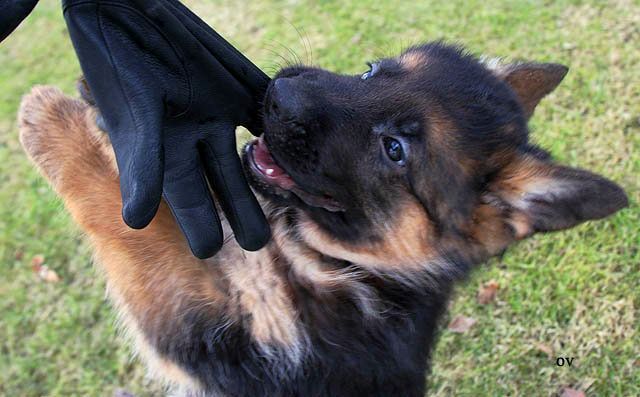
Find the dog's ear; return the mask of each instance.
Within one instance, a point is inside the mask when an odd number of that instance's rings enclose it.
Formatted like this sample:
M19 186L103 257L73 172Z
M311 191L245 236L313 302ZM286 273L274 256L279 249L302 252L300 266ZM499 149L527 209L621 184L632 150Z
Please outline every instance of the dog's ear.
M489 185L488 200L502 207L504 216L515 232L515 237L519 239L526 237L536 232L546 232L570 228L584 221L603 218L627 206L629 202L623 189L613 182L603 177L584 170L558 165L546 160L542 160L529 154L524 154L501 171Z
M553 91L560 83L568 72L568 68L564 65L552 63L516 63L512 64L496 66L493 70L496 75L508 84L517 96L527 119L531 117L536 107L541 99Z

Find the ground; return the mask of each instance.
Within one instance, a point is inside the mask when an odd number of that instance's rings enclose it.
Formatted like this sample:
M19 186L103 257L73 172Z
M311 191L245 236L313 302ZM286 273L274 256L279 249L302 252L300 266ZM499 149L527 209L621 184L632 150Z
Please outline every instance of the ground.
M465 44L473 53L516 59L561 62L571 68L560 88L543 102L532 121L533 138L563 162L600 172L625 187L631 199L631 207L604 221L588 223L572 230L537 237L511 249L504 257L481 268L459 289L448 320L460 314L478 320L465 334L444 330L436 350L430 389L435 396L556 395L568 386L594 396L640 396L640 289L640 211L638 205L640 197L640 6L639 0L587 1L421 1L401 2L381 0L289 1L262 0L249 2L191 1L187 3L270 74L289 62L300 61L347 73L363 73L366 61L395 53L413 43L441 38ZM15 117L20 98L35 84L54 84L73 94L74 81L80 73L59 9L59 0L42 0L33 15L0 48L0 396L109 396L120 387L142 397L159 392L144 376L144 371L118 337L109 305L104 299L103 280L92 267L90 251L52 191L29 164L18 143ZM30 267L35 255L43 255L45 264L61 277L58 283L42 282ZM493 279L499 284L496 301L481 306L476 299L478 287ZM571 367L556 365L556 357L574 357Z

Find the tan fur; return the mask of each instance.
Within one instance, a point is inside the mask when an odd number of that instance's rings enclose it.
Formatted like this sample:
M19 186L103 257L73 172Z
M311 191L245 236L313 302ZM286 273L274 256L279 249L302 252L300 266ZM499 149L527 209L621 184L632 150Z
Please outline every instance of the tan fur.
M543 163L530 156L512 157L512 160L501 172L490 186L490 193L485 195L486 203L477 206L474 211L470 235L484 247L490 255L494 255L502 251L515 241L523 239L531 235L534 231L532 227L532 220L527 216L526 205L522 199L523 195L543 188L548 189L553 180L549 175L552 166ZM505 214L501 207L509 207L509 211Z
M230 294L237 297L241 314L246 314L251 316L249 327L255 339L268 353L270 345L293 350L294 358L298 358L302 348L301 343L300 331L297 326L297 314L293 306L291 297L288 293L285 282L276 268L276 258L267 252L246 252L244 264L224 264L226 275L230 282Z
M301 215L300 231L304 241L311 247L330 256L355 263L379 271L413 272L423 270L425 265L437 258L437 254L433 248L433 228L422 206L414 200L408 200L405 204L400 206L399 219L395 224L389 224L383 223L376 226L379 238L374 241L365 241L352 244L337 240L330 236L311 220Z
M494 186L494 189L500 191L502 195L506 198L508 202L515 204L518 202L519 196L527 192L538 190L538 187L544 187L554 180L549 176L552 170L550 165L541 162L530 156L524 156L516 159L501 171L501 177L496 179L498 183Z
M470 234L477 241L491 254L497 254L507 247L513 240L513 236L505 225L501 211L497 208L491 205L480 205L475 210L473 217L474 223Z
M376 295L372 288L363 281L364 275L362 271L356 269L352 266L337 268L326 262L318 251L305 244L290 238L282 221L278 221L274 228L275 232L273 237L274 243L278 246L280 254L291 266L291 273L299 283L308 287L319 297L330 296L337 292L344 292L350 295L359 307L362 313L368 317L376 317L380 314Z
M424 67L428 61L426 56L423 52L419 51L410 51L398 57L401 65L407 70L412 71Z
M523 239L533 234L532 221L526 214L526 202L522 199L523 195L533 193L544 190L547 191L553 191L553 187L558 183L551 177L552 169L552 165L548 163L544 163L530 156L522 156L513 160L510 164L503 169L500 176L496 178L496 182L491 188L493 191L498 192L501 199L515 209L507 220L516 232L516 239Z

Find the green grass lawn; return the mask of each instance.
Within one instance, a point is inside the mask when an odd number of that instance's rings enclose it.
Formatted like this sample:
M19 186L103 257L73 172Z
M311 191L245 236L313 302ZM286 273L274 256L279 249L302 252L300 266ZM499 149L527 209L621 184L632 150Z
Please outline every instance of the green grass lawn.
M462 43L475 53L517 59L560 62L570 66L570 72L557 91L542 103L532 121L533 138L561 161L601 173L626 187L632 206L605 221L588 223L569 231L536 237L512 249L501 259L479 269L458 292L449 317L462 314L478 320L464 335L444 330L436 350L430 388L434 395L487 396L553 396L569 385L591 396L640 396L640 250L640 46L640 4L639 0L591 1L419 1L401 2L381 0L260 1L189 1L196 11L269 73L297 59L337 71L353 73L365 71L365 61L392 54L413 43L441 38ZM0 48L0 396L109 396L119 387L141 396L158 393L117 335L111 310L104 298L104 283L92 268L91 253L59 201L28 162L19 145L15 117L20 98L35 84L55 84L70 94L80 72L56 0L42 0L33 15ZM31 259L40 253L61 278L60 283L41 283L31 269ZM493 278L500 284L496 302L486 305L476 303L477 287ZM554 365L556 356L575 357L572 367ZM551 359L539 346L551 348Z

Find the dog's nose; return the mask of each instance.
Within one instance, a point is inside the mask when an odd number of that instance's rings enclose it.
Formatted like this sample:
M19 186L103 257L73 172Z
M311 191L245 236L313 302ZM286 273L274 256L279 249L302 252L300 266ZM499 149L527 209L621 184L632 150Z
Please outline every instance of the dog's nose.
M298 121L302 116L304 109L304 102L299 80L300 79L286 77L282 77L275 80L273 84L271 95L270 110L282 121L287 122Z

